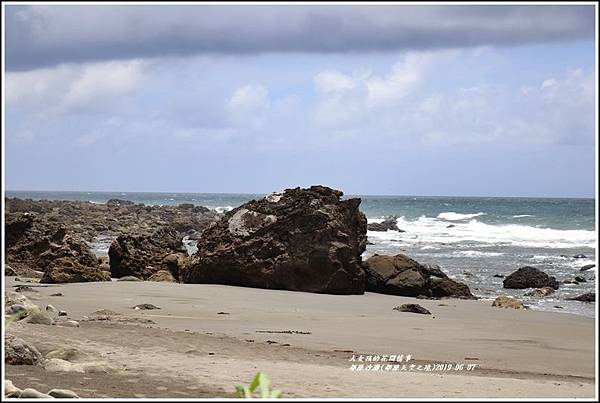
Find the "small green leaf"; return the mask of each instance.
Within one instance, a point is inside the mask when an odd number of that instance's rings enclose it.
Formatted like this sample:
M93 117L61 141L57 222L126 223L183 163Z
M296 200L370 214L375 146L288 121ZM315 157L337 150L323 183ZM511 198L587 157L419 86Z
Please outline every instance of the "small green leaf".
M273 398L280 398L282 394L283 393L279 390L273 390L268 397Z
M237 397L242 398L244 397L244 386L240 385L235 385L236 395Z
M253 392L254 392L259 385L261 381L261 372L257 372L255 376L249 386L250 391Z

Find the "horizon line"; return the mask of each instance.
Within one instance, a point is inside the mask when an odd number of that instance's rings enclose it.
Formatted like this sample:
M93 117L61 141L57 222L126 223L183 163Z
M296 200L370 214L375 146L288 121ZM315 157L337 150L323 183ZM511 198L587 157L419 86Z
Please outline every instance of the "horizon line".
M11 190L3 189L4 197L6 197L6 193L10 192L53 193L51 192L60 193L125 193L160 194L204 194L227 195L265 195L275 192L259 192L255 193L243 192L238 193L232 192L200 192L178 191L145 191L93 190ZM371 197L413 197L448 198L452 197L459 198L516 198L557 199L588 199L595 200L596 196L518 196L501 196L479 195L427 195L403 194L358 194L344 193L344 196Z

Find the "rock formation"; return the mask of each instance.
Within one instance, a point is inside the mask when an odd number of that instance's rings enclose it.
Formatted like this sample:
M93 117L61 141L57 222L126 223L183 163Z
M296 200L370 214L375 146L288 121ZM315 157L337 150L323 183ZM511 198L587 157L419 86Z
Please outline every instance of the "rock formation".
M357 198L342 200L343 192L322 186L313 186L306 189L295 188L271 194L264 198L251 201L229 212L214 225L205 230L198 244L198 250L182 273L180 280L187 283L214 283L263 288L338 294L362 294L364 290L364 273L361 267L361 255L366 246L366 217L358 210L361 200Z
M120 278L126 276L134 276L143 280L147 279L160 270L169 271L176 280L179 276L180 264L177 255L184 259L181 239L177 231L170 227L160 227L150 235L138 234L128 234L120 235L111 245L108 252L111 276L115 278Z

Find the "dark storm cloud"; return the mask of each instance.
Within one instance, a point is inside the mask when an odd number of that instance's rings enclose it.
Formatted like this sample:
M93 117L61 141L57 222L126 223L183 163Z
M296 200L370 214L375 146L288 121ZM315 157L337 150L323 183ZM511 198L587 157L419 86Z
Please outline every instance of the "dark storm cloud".
M478 46L482 45L505 46L594 38L594 10L593 6L377 6L346 6L326 5L304 6L243 6L163 5L77 6L56 5L52 6L6 6L6 69L11 70L29 70L63 63L210 53L215 54L249 54L265 52L336 52L405 50Z

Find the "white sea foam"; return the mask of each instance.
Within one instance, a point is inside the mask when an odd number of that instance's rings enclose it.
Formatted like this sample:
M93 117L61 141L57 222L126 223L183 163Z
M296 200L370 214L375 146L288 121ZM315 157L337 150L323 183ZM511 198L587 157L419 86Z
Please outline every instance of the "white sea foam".
M441 219L449 221L460 221L469 219L483 215L485 215L486 214L482 212L471 214L464 214L453 212L441 212L436 218Z
M511 217L516 218L532 217L536 217L534 215L524 214L520 215L514 215Z
M234 207L232 206L218 206L214 208L213 209L219 213L224 213L233 210Z
M585 247L594 248L596 241L596 232L588 230L561 230L513 224L503 225L493 225L480 222L474 219L464 223L457 223L453 228L447 228L447 222L436 218L422 216L415 220L407 220L401 216L397 221L398 226L407 232L400 234L395 231L380 232L368 231L368 237L376 241L391 241L400 238L405 242L427 244L453 243L469 241L492 245L509 245L527 247L552 248L578 248Z
M504 253L496 252L475 251L473 250L467 250L465 251L459 251L453 252L453 254L458 256L473 257L489 257L500 256Z

